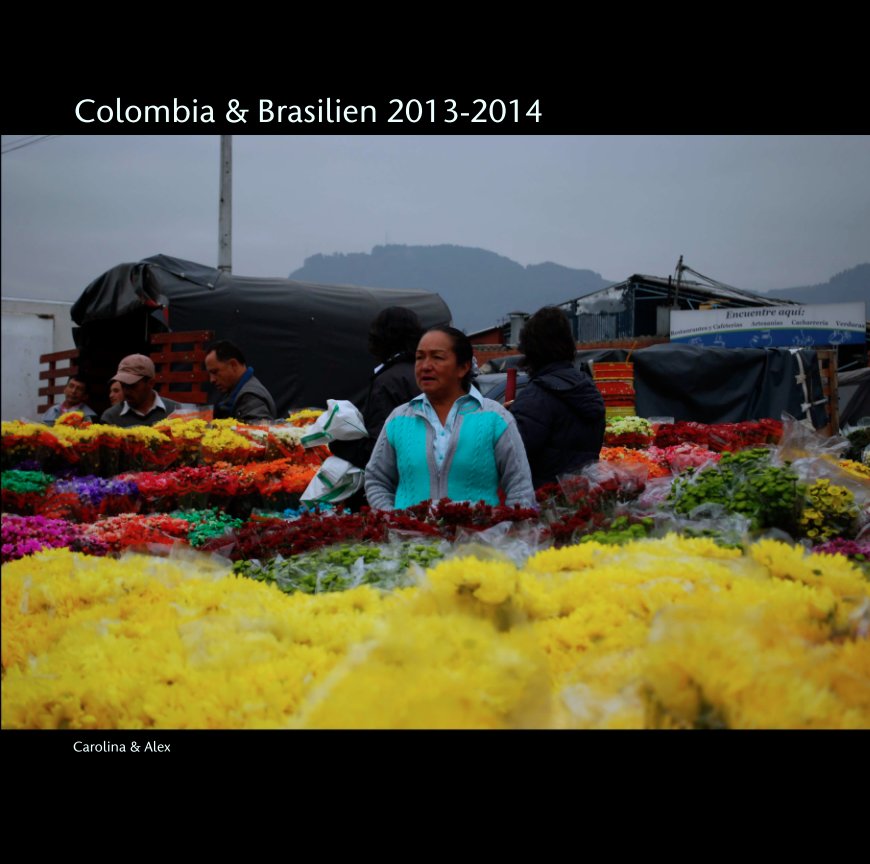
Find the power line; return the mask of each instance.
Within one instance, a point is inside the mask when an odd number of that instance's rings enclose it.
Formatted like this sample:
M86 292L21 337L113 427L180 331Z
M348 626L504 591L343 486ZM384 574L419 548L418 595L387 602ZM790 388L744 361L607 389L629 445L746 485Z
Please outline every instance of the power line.
M33 144L59 136L55 135L45 135L41 136L28 136L35 140L24 141L24 143L18 143L14 146L10 146L3 150L1 155L5 155L16 150L29 146Z
M30 135L28 136L23 136L19 138L12 140L7 140L3 142L3 146L8 146L13 144L17 144L34 139L41 137L37 135ZM2 136L8 139L10 136Z

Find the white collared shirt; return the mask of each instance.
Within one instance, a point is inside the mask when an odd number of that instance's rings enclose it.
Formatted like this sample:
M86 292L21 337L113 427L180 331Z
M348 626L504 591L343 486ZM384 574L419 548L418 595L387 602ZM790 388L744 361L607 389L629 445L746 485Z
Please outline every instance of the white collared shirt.
M468 393L458 398L453 404L443 426L436 411L426 395L422 393L410 400L409 404L413 405L433 428L434 436L434 454L436 465L440 468L443 464L446 455L446 451L459 413L471 413L483 408L483 398L481 393L472 385ZM470 410L464 410L467 406Z
M141 417L145 417L150 412L159 407L167 413L165 404L157 392L153 390L155 399L151 407L145 414L133 408L124 400L124 406L120 413L120 417L131 411Z

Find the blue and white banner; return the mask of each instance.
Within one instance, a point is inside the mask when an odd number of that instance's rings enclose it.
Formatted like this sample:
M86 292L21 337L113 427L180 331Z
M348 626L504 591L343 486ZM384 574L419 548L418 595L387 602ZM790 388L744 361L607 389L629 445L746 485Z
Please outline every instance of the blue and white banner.
M670 342L716 347L737 348L796 347L832 346L864 343L866 339L867 310L864 301L824 305L794 305L746 307L696 311L672 310L670 318Z

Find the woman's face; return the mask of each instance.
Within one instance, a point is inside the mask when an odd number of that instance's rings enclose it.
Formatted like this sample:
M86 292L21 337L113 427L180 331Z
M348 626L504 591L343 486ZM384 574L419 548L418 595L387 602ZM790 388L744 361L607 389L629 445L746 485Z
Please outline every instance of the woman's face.
M123 389L119 381L113 381L110 386L109 395L109 400L112 405L118 404L120 402L124 400Z
M432 331L424 335L419 343L416 351L415 376L419 389L433 401L445 401L451 399L455 400L465 393L461 382L469 371L471 364L467 362L462 364L458 363L450 336L440 331Z

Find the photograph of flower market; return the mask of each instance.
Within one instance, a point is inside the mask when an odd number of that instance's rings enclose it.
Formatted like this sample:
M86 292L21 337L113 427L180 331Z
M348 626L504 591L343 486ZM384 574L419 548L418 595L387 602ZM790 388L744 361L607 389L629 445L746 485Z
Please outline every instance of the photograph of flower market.
M464 267L484 284L487 252L435 246L379 247L395 268L424 257L432 281L378 271L327 270L251 277L234 272L224 221L216 264L161 253L95 268L66 302L3 291L2 530L2 728L17 730L545 729L558 730L870 729L870 369L868 363L870 264L862 264L814 291L754 292L702 275L677 253L663 274L636 274L628 252L622 277L572 290L572 281L491 292L481 312L465 313L474 289L448 290Z

